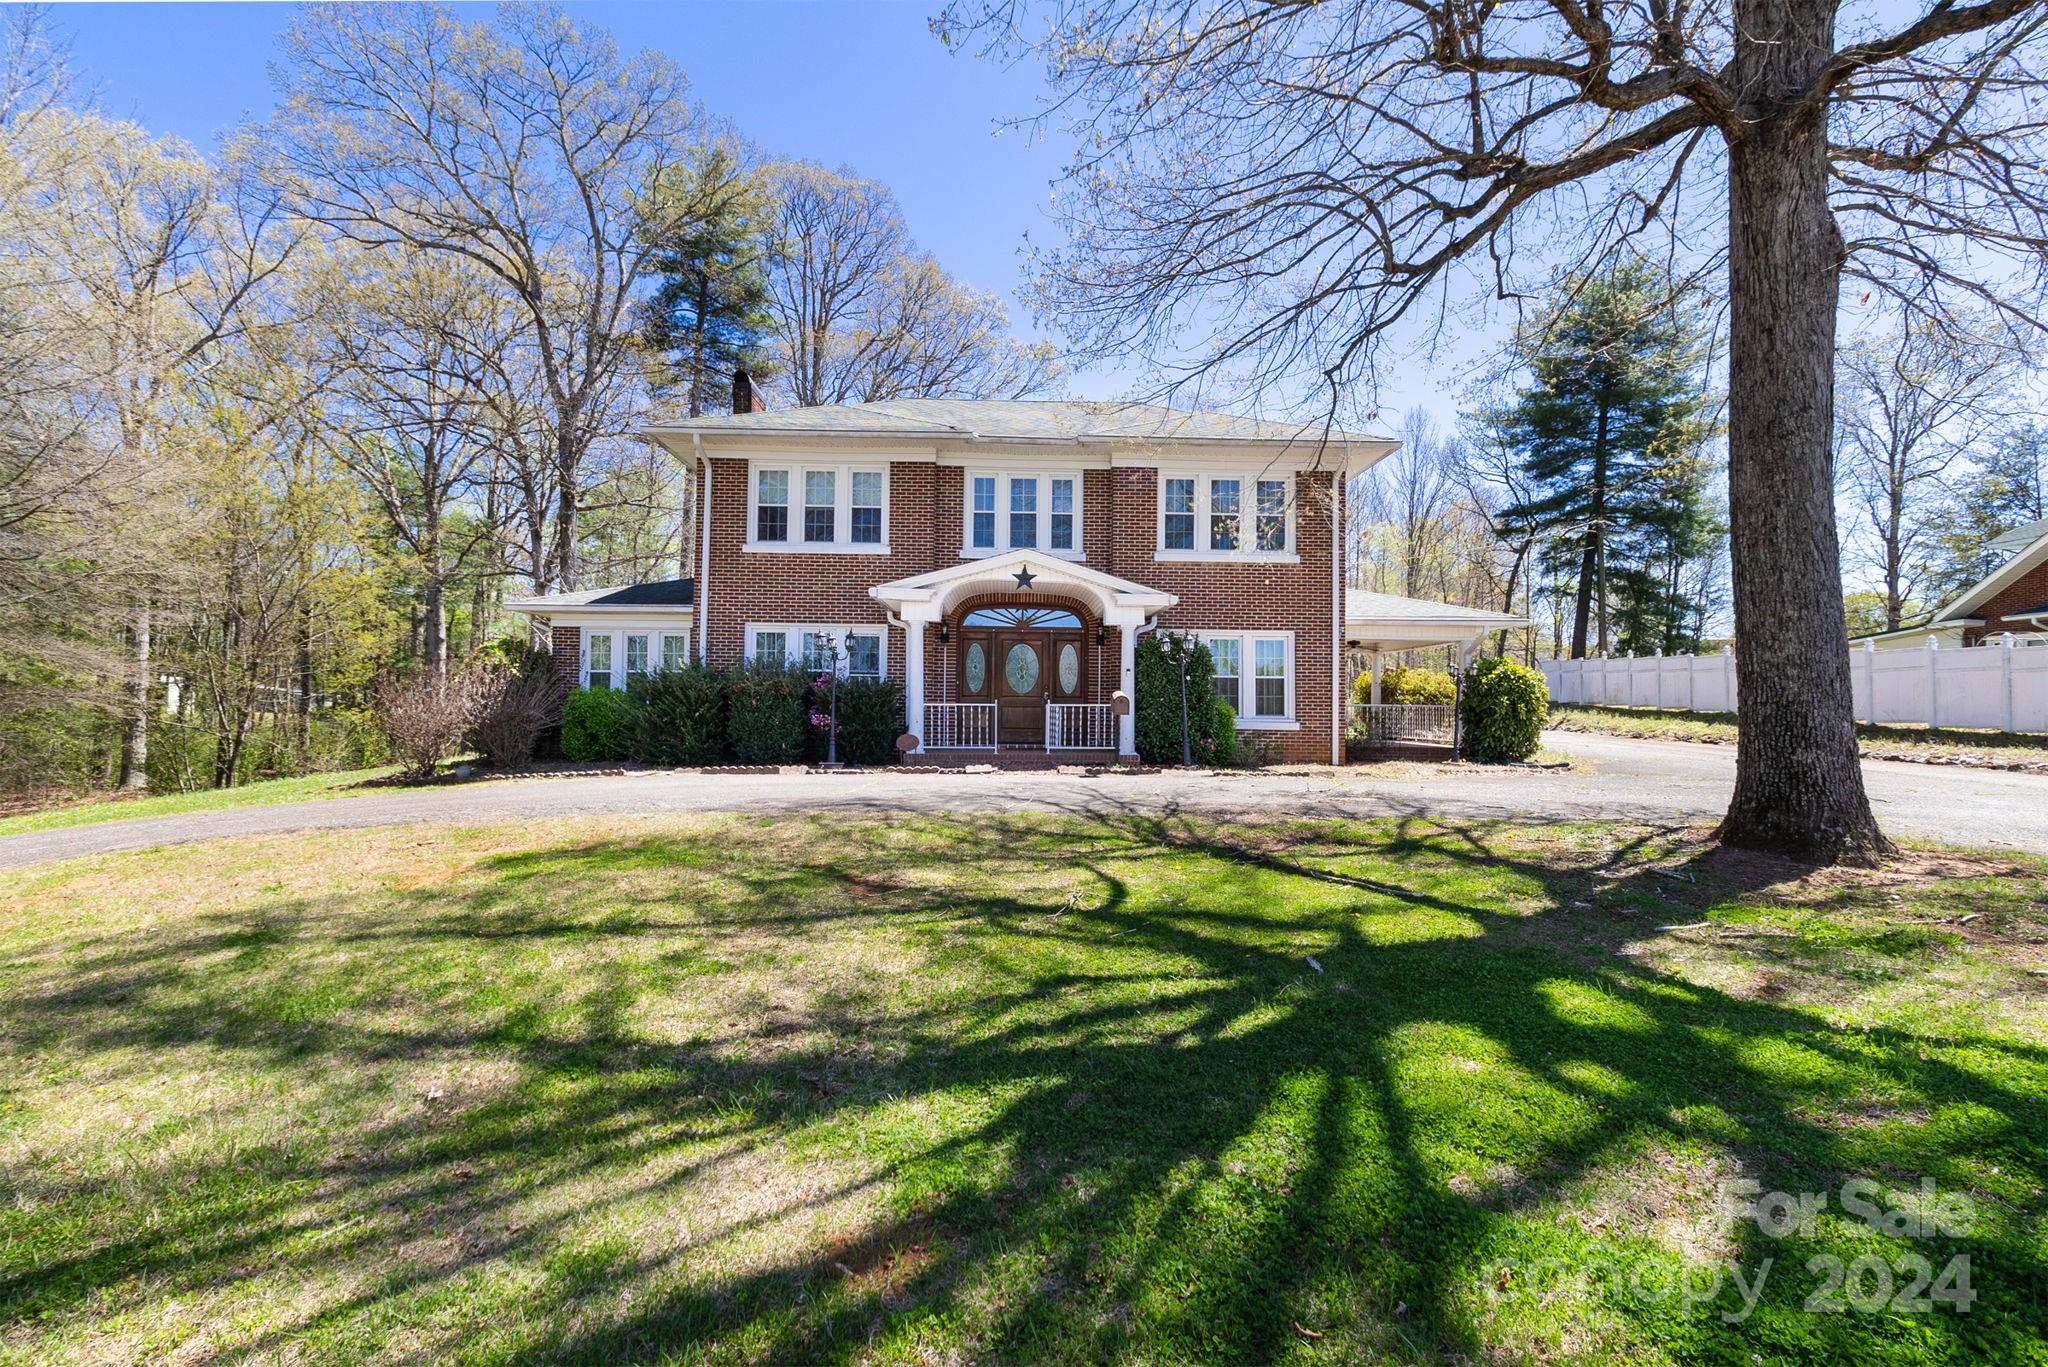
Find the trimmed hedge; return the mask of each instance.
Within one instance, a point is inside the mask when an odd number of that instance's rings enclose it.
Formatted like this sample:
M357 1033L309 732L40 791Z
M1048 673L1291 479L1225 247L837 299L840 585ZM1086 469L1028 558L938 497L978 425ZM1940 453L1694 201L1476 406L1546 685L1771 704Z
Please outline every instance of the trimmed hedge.
M780 764L801 762L805 757L810 677L801 670L757 664L743 667L724 676L727 753L733 761L743 764Z
M1238 760L1238 736L1235 710L1226 699L1216 697L1211 742L1205 758L1207 763L1217 767L1234 767Z
M897 684L871 679L841 679L837 691L839 730L838 759L845 764L872 766L894 763L898 753L894 744L903 731L903 707ZM826 757L832 711L832 693L829 679L813 686L811 700L813 751L816 758Z
M1457 699L1456 682L1448 671L1393 664L1382 669L1381 702L1390 704L1453 706ZM1369 671L1358 675L1353 684L1353 702L1361 704L1369 703L1371 698L1371 676Z
M576 761L613 761L633 757L636 732L635 704L626 693L610 689L577 689L569 694L564 708L561 735L561 750L565 758Z
M634 757L649 763L672 766L714 765L725 757L727 732L725 679L716 671L694 663L678 669L655 672L633 682L628 691L635 704Z
M1536 753L1549 704L1546 684L1539 672L1501 658L1487 658L1474 663L1465 674L1462 705L1463 743L1465 756L1483 762L1521 761Z
M1140 638L1136 650L1135 744L1142 760L1155 765L1179 765L1182 761L1182 665L1185 660L1188 740L1193 759L1199 763L1213 763L1219 713L1208 700L1213 699L1213 663L1208 648L1190 634L1156 631Z

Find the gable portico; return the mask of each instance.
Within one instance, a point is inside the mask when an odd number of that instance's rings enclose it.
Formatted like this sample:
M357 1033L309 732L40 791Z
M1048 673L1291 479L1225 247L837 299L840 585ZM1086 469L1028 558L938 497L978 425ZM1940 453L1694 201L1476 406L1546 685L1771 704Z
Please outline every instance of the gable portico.
M961 708L989 707L990 731L969 733L977 748L998 747L1005 703L1013 710L1030 698L1044 698L1049 721L1043 744L1057 747L1066 707L1110 709L1112 699L1080 686L1101 673L1087 668L1091 650L1116 649L1115 690L1130 699L1135 693L1135 643L1157 614L1179 602L1175 595L1036 550L1016 550L872 586L868 593L905 632L905 720L921 751L935 725L947 734L931 734L931 743L960 739ZM1117 755L1135 758L1135 727L1129 707L1114 722ZM963 625L970 612L1016 609L1009 632L1001 632L999 619L980 629ZM1044 624L1072 607L1073 624L1034 630L1033 608L1045 609ZM933 670L928 646L952 647L957 641L962 649L957 663L949 651ZM1060 687L1070 661L1081 677L1074 688ZM1054 630L1082 632L1074 643L1055 639ZM1091 714L1074 714L1074 722L1096 725ZM969 647L985 651L977 667ZM966 640L970 632L988 632L986 639ZM968 686L969 702L956 696Z

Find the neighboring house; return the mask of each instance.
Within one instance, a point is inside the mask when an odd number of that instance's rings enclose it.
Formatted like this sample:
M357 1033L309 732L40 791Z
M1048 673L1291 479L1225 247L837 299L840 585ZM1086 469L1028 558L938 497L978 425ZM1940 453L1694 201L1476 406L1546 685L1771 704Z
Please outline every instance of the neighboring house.
M1241 729L1269 733L1281 759L1333 763L1343 758L1345 645L1374 652L1446 644L1470 649L1486 633L1522 619L1376 594L1345 593L1342 537L1344 484L1396 448L1387 438L1144 405L1068 402L909 400L760 412L740 382L733 414L659 424L646 433L699 472L698 562L693 579L525 599L510 606L548 624L558 669L576 685L620 687L637 674L687 657L725 668L748 660L800 665L902 681L907 729L924 755L943 757L1001 748L1132 757L1134 722L1116 698L1134 694L1134 651L1150 630L1192 631L1211 646L1218 692L1234 705Z
M2012 529L1991 541L1990 547L2008 557L1991 573L1940 607L1925 622L1912 627L1854 638L1883 648L1924 647L1931 638L1944 647L1974 646L2007 633L2022 637L2048 637L2048 519Z

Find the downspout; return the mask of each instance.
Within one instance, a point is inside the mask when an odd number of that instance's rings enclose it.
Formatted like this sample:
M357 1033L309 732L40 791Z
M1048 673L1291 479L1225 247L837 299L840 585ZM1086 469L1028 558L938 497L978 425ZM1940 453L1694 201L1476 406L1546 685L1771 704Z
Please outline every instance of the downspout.
M692 444L700 470L699 491L702 519L702 530L700 538L700 569L694 596L698 630L698 663L708 666L709 595L709 575L711 560L711 459L702 451L701 434L693 430L691 434Z

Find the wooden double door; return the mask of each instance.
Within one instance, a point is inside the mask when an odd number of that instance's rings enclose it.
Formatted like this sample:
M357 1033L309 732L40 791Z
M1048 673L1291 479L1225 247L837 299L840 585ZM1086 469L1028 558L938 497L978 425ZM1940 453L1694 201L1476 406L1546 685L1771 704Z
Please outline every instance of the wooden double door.
M1007 747L1043 747L1045 740L1045 712L1047 703L1081 702L1087 676L1087 644L1083 632L1070 629L1037 630L969 629L963 630L956 683L961 701L996 703L998 744Z

